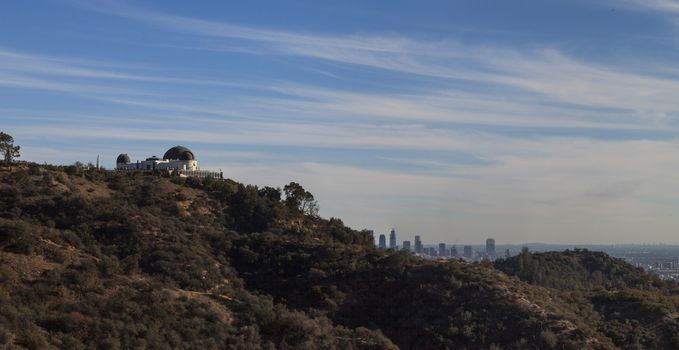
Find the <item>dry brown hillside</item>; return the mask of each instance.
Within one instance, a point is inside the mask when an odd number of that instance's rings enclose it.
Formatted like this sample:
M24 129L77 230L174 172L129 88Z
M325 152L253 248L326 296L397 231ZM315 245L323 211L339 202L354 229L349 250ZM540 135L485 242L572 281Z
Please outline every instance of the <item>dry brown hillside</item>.
M279 188L260 188L226 180L167 177L160 173L122 172L26 164L0 171L0 345L5 348L54 349L396 349L595 349L676 348L678 342L674 288L662 282L644 286L619 284L569 290L535 282L507 268L501 271L489 263L469 264L461 261L429 262L405 253L375 250L367 233L349 229L338 218L324 219L305 212L294 195L286 197Z

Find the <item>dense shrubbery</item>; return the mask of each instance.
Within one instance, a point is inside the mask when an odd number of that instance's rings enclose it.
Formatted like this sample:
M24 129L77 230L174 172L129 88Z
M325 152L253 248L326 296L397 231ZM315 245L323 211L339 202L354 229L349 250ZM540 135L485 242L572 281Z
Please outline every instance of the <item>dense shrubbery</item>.
M621 260L613 258L602 252L594 252L579 249L562 252L531 253L525 248L520 254L512 258L499 260L495 263L495 267L510 275L515 275L523 280L536 284L548 287L566 290L585 290L605 288L650 288L664 285L658 278L645 273L643 269L634 267Z
M531 289L526 285L515 281L511 282L511 290L506 289L507 278L485 266L454 261L443 263L426 262L404 252L390 254L365 248L320 242L314 239L290 241L283 236L271 234L243 235L233 243L229 256L232 264L241 274L248 288L262 291L293 308L309 311L317 310L326 314L336 323L352 327L364 326L379 329L403 348L412 349L464 348L471 349L497 347L505 349L522 349L529 343L544 348L577 348L593 331L589 328L586 333L560 332L558 322L523 307L515 300ZM557 305L562 314L570 312L569 306L550 300L553 296L547 292L538 290L530 297ZM543 337L535 336L546 330Z
M159 173L98 171L79 166L59 167L25 164L0 174L0 347L87 349L169 348L232 349L394 349L393 342L403 349L491 349L676 348L679 343L675 288L604 254L583 251L543 254L522 253L519 257L496 262L496 271L490 263L428 262L404 253L377 251L367 233L348 229L339 218L323 219L316 215L317 205L312 195L295 182L280 188L250 186L227 180L168 177Z
M240 235L269 229L291 217L300 218L299 209L286 206L279 190L246 186L230 181L169 179L137 173L124 173L87 170L74 166L63 169L31 165L0 175L0 255L0 343L35 349L45 348L50 344L64 349L193 348L207 349L218 348L345 349L358 348L387 349L393 347L390 341L378 332L364 328L350 329L334 325L327 317L290 310L268 297L246 291L237 272L232 269L225 254ZM360 234L345 228L349 234ZM16 254L27 256L22 261Z
M0 250L22 254L31 254L36 246L38 233L37 233L35 228L31 228L25 223L19 220L12 220L0 219Z
M676 315L677 297L679 289L675 283L662 281L658 278L630 265L619 259L613 258L603 253L577 249L560 252L532 253L525 249L518 256L497 261L495 265L498 269L510 275L514 275L527 282L563 291L569 291L570 302L593 311L586 318L618 346L628 349L655 348L679 348L679 323Z

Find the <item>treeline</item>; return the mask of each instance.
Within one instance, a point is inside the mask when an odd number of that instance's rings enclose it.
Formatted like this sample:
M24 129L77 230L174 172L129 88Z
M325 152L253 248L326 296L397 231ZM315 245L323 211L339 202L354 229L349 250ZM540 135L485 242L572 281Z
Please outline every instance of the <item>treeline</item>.
M583 290L598 289L635 288L644 289L661 287L666 284L657 277L645 273L643 269L627 264L622 259L613 258L602 252L594 252L583 249L567 250L563 252L532 253L525 247L519 255L510 258L497 260L494 266L509 275L515 275L525 281L547 287L565 290Z

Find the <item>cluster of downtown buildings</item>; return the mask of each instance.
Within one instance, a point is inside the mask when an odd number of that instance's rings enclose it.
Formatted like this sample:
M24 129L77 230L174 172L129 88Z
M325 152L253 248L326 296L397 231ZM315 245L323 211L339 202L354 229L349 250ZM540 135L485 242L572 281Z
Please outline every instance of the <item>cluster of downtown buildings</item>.
M395 229L392 229L389 235L389 240L387 245L387 238L385 234L379 234L377 245L379 249L384 249L401 250L413 253L420 256L432 258L461 258L469 260L482 260L487 259L492 260L496 259L495 240L491 238L486 240L485 251L474 251L472 245L463 245L462 252L458 252L456 245L452 245L449 249L445 243L441 243L428 247L423 244L420 235L414 235L414 242L407 240L403 241L401 246L397 245L396 234ZM368 229L368 232L374 240L374 231Z

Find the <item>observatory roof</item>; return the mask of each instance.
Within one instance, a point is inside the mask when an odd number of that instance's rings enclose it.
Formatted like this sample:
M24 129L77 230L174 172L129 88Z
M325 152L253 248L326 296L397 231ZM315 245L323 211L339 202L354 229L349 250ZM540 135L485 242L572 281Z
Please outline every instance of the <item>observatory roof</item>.
M120 154L117 158L116 163L121 163L126 164L130 163L130 157L126 154Z
M181 146L176 146L171 148L164 154L163 159L176 160L195 160L195 156L191 150L185 147Z

